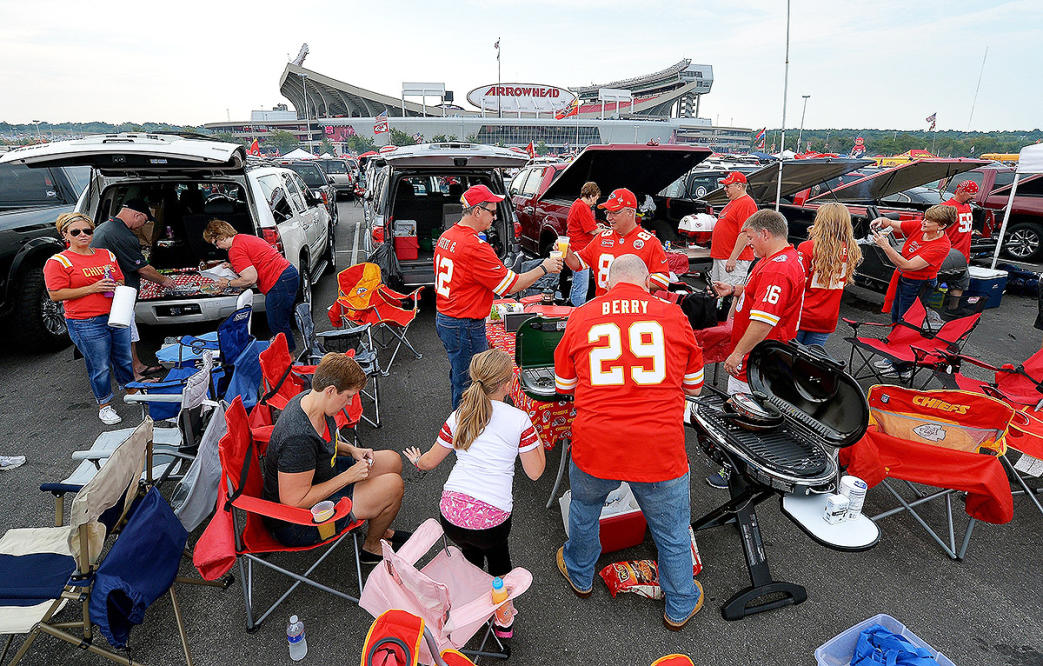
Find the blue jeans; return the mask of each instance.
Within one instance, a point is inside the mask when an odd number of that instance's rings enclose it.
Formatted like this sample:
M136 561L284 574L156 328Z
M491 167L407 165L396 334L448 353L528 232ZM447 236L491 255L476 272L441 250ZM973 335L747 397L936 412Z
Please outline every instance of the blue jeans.
M296 268L291 265L285 269L276 282L268 292L265 301L266 315L271 333L275 336L280 332L284 333L290 352L295 350L295 340L291 323L293 319L293 310L299 285L299 274Z
M579 271L573 271L572 284L570 292L570 302L574 307L578 307L586 302L587 298L589 281L591 270L590 268Z
M690 515L690 472L680 477L662 482L648 483L628 482L645 517L657 548L660 583L666 598L666 617L672 621L681 622L692 612L699 600L699 592L694 583L689 533ZM589 475L570 462L569 475L572 495L569 513L569 538L564 547L564 561L572 582L581 589L592 588L596 562L601 552L599 537L601 511L608 494L620 485L620 481L602 479Z
M911 279L900 276L898 280L897 288L891 312L892 324L897 323L904 314L912 305L924 287L933 288L937 283L936 279L925 280Z
M818 332L799 330L795 338L797 342L808 346L817 345L824 347L826 342L831 334L827 332Z
M71 339L84 357L91 389L99 405L109 404L113 398L110 374L115 374L117 384L121 387L134 381L131 353L130 329L110 327L107 322L108 314L85 319L67 319L68 331Z
M457 408L463 392L470 385L469 366L473 356L488 349L488 344L484 319L455 318L436 313L436 332L447 352L450 364L451 397L453 410Z

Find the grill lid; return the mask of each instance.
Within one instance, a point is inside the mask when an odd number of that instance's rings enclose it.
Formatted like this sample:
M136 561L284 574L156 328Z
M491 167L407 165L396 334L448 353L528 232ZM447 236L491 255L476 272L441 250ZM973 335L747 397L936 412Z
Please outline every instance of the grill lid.
M800 344L769 341L759 343L749 355L747 371L749 383L755 395L778 408L787 422L821 437L823 443L836 447L845 447L855 443L864 435L868 425L869 411L867 399L854 379L844 371L844 364Z

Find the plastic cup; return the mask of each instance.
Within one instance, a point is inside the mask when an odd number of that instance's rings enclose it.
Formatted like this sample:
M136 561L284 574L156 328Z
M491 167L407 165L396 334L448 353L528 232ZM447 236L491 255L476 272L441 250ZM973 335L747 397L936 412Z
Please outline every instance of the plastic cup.
M313 521L318 524L317 528L321 539L325 540L332 537L335 531L335 524L330 519L334 516L335 510L335 506L332 501L326 500L314 505L311 510Z
M556 245L558 250L563 256L566 255L569 247L570 241L569 237L565 236L558 236Z
M551 250L549 253L550 258L553 259L563 260L563 252L559 250Z

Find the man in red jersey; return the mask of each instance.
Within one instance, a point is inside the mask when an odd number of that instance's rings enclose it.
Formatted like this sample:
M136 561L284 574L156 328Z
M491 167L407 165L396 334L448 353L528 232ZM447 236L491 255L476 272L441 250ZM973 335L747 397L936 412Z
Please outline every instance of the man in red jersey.
M747 181L745 175L740 172L732 172L721 182L729 199L729 203L722 210L714 227L711 239L711 257L713 261L711 272L711 280L734 285L742 285L748 274L754 256L745 234L741 231L744 223L757 209L756 202L746 193Z
M969 203L978 192L978 186L973 180L965 180L957 186L953 196L942 204L957 208L957 222L946 229L946 233L951 243L951 247L960 251L969 263L972 237L973 213ZM945 308L947 312L954 313L958 310L960 299L964 291L969 287L970 281L969 271L965 270L955 281L953 285L949 285Z
M586 597L591 594L595 564L600 554L599 517L606 497L627 480L644 514L657 546L659 579L667 601L663 622L671 630L680 630L703 606L702 588L693 579L688 528L690 521L690 484L683 423L685 394L698 395L703 383L702 353L686 318L678 307L649 296L650 276L642 259L630 253L615 257L609 270L607 291L574 311L555 352L555 381L558 392L575 394L572 459L570 467L571 501L569 512L569 539L557 553L557 566L577 596Z
M470 383L468 369L472 357L488 348L485 329L485 321L490 312L494 295L501 296L521 291L546 274L560 272L562 260L549 258L532 270L519 274L505 267L493 250L478 234L489 229L497 215L497 206L505 197L494 194L486 185L477 185L469 188L461 197L463 218L439 237L434 254L436 305L436 330L449 356L452 391L452 408L456 408L463 392Z
M637 204L635 195L629 189L621 188L613 191L605 202L597 207L606 210L606 216L612 228L595 237L583 250L577 253L570 248L564 260L571 270L576 271L591 268L594 272L596 289L595 296L601 296L607 291L609 270L615 258L627 254L637 255L645 264L650 274L650 279L657 289L666 289L669 284L669 269L666 255L660 242L654 235L643 229L637 223L636 212Z
M733 351L725 361L725 368L729 375L728 393L750 392L746 379L745 364L748 353L763 340L789 341L795 337L799 326L804 291L805 273L796 249L789 245L787 238L788 228L785 218L775 211L762 210L749 217L743 226L755 253L761 260L753 269L744 287L718 282L713 284L722 296L731 294L737 296L731 340Z

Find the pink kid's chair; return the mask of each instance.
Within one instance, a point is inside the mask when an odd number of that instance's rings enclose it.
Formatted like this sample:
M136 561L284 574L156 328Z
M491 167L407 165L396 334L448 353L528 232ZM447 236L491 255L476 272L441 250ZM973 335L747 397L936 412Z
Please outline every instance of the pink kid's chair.
M381 542L384 560L375 567L367 580L360 599L360 606L376 618L389 609L405 610L423 619L426 627L433 636L439 652L459 650L468 655L505 658L510 654L492 633L492 619L499 605L491 601L492 576L467 561L460 550L446 542L441 525L435 519L427 519L395 553L386 540ZM515 568L503 577L511 601L525 592L532 583L532 574L524 568ZM443 544L438 553L422 568L417 569L416 564L439 540ZM420 663L430 665L437 663L425 642L420 647ZM485 631L477 651L461 650L484 626ZM501 650L497 652L483 651L490 637Z

